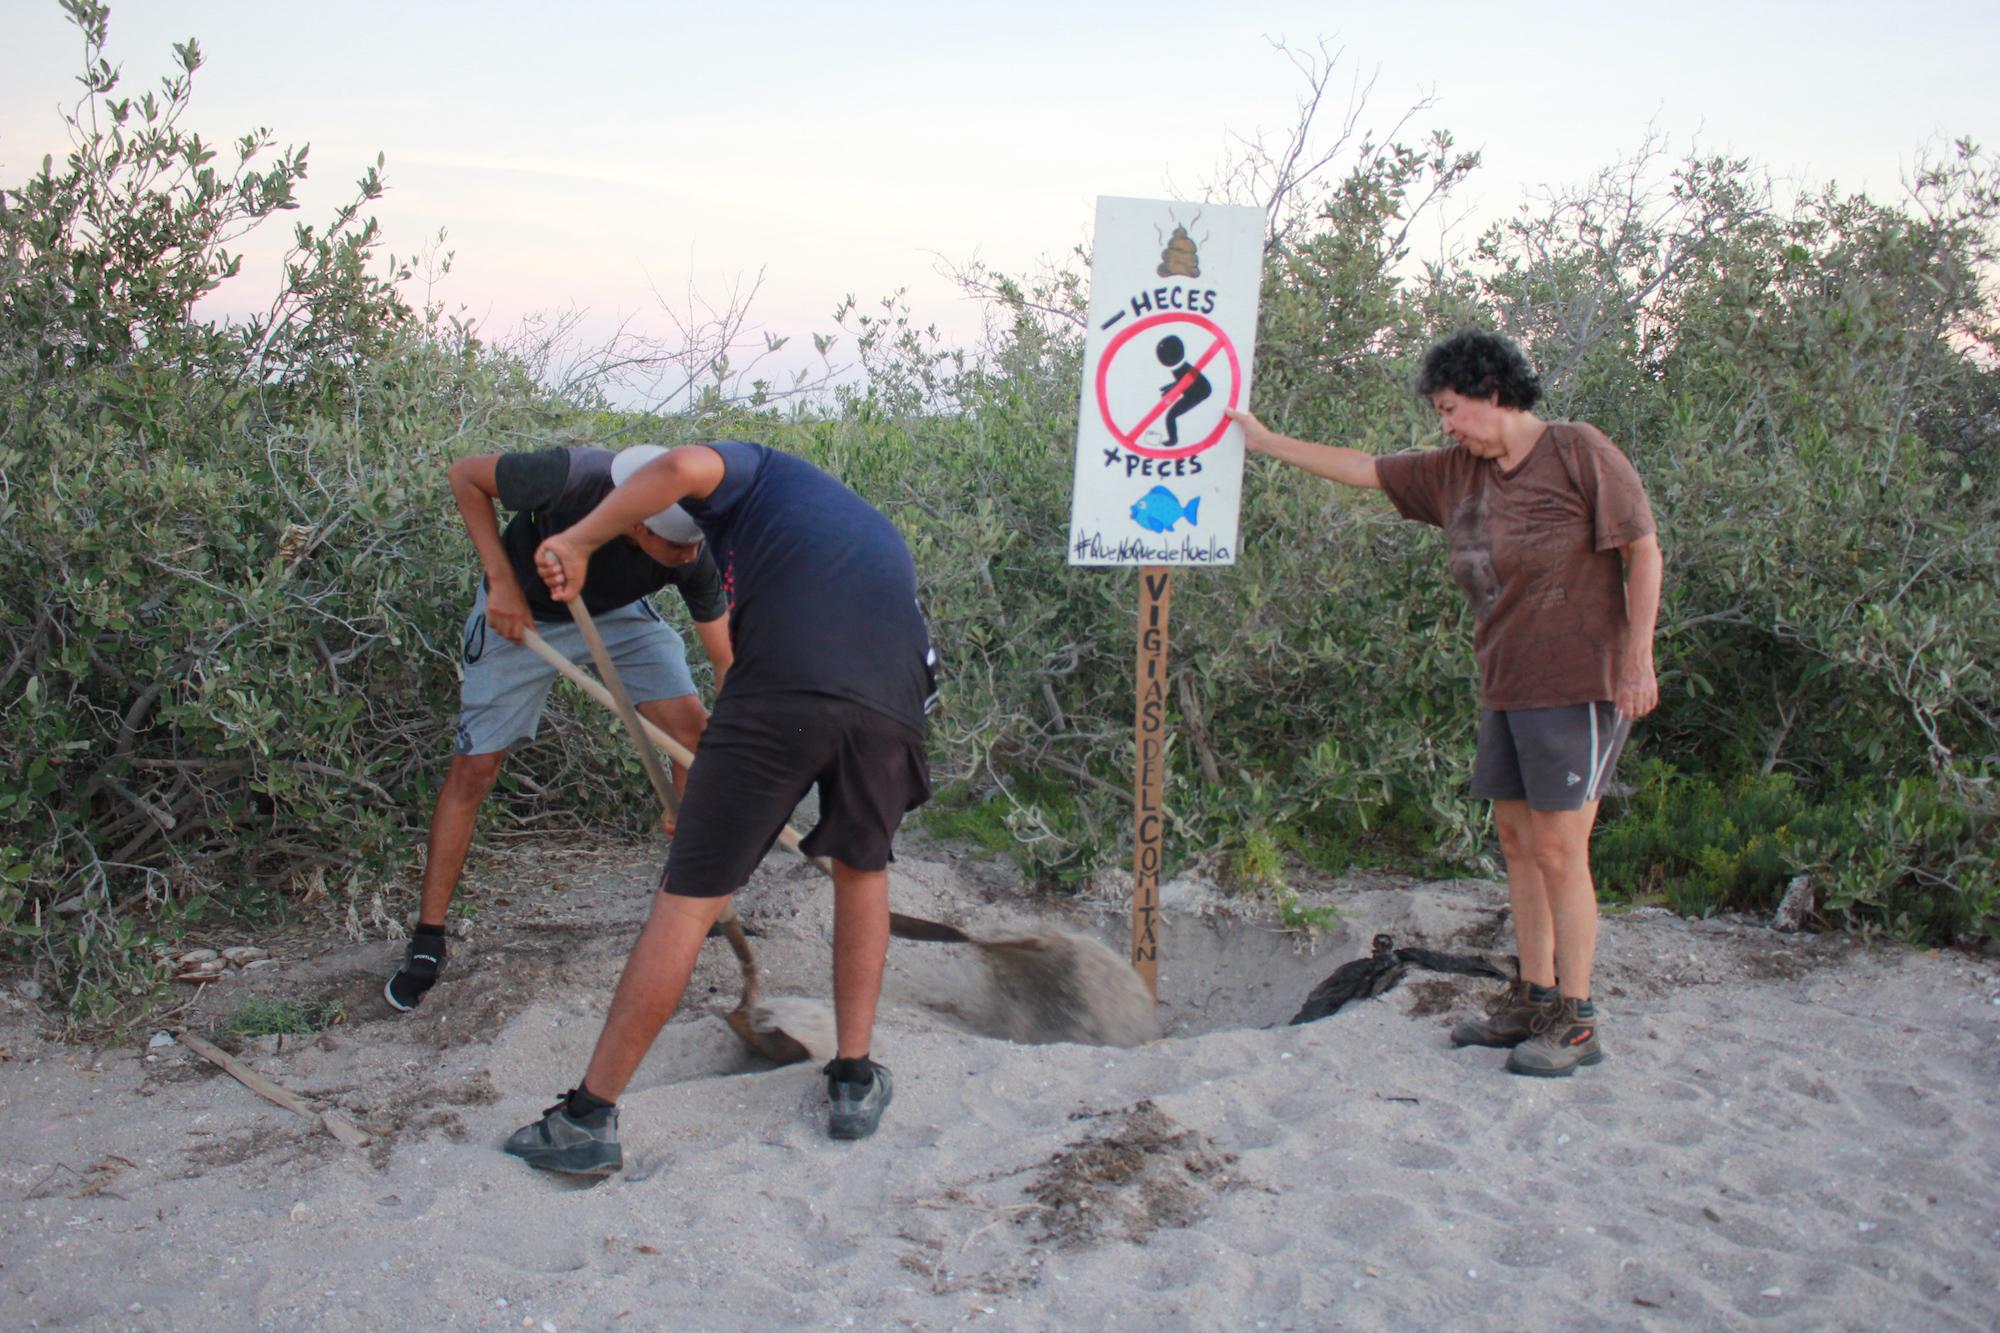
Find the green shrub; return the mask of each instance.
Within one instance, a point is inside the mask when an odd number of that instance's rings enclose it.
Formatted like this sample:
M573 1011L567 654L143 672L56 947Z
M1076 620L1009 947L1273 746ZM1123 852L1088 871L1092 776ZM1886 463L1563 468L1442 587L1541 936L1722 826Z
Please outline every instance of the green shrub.
M498 352L438 309L412 310L367 209L384 187L379 161L325 226L298 226L281 291L265 313L241 324L192 316L192 303L234 277L237 240L292 209L308 156L254 130L221 153L180 128L201 54L187 42L158 94L122 96L96 0L62 0L86 41L83 102L67 116L77 149L0 193L0 555L15 576L0 586L0 932L59 986L79 1025L115 1025L163 984L156 945L192 913L343 897L357 925L386 918L446 757L460 621L477 569L440 476L453 457L559 441L757 437L821 463L891 515L910 541L948 682L931 734L941 827L1010 846L1036 884L1060 888L1129 859L1135 574L1068 567L1065 546L1086 281L1075 265L1027 278L968 273L993 314L986 346L949 348L898 299L837 313L865 374L815 406L700 389L673 421L620 413L594 388L544 389L541 360ZM1993 848L2000 838L2000 335L1991 280L2000 253L2000 174L1970 143L1922 165L1898 204L1827 192L1780 203L1742 161L1642 157L1522 210L1459 261L1412 265L1409 221L1477 168L1443 136L1416 148L1366 141L1330 183L1290 181L1267 254L1256 367L1256 406L1279 430L1383 451L1436 444L1435 426L1406 386L1427 340L1468 321L1511 333L1544 368L1553 412L1597 420L1647 478L1669 563L1659 640L1663 701L1635 742L1636 793L1607 810L1596 859L1609 892L1660 895L1687 912L1767 908L1793 874L1813 875L1827 920L1936 942L1975 939L2000 927ZM1169 684L1168 866L1236 867L1245 886L1283 886L1291 858L1320 873L1383 862L1447 873L1496 867L1485 811L1465 796L1476 718L1470 622L1435 533L1400 524L1382 502L1252 459L1244 480L1240 563L1175 578ZM611 723L559 694L542 741L509 770L489 819L517 833L648 826L631 756Z
M326 229L298 226L283 289L266 315L240 324L194 318L188 306L237 272L227 245L288 209L307 157L256 132L236 142L234 172L217 169L212 148L178 128L201 57L193 42L181 45L161 95L125 99L103 51L107 13L90 0L64 0L86 40L85 101L68 117L78 148L0 198L0 552L11 572L0 599L0 934L37 958L81 1025L98 1028L150 1000L163 980L145 945L194 900L254 910L330 891L358 896L363 918L381 915L379 877L404 861L448 751L460 622L478 570L441 478L450 459L579 429L586 419L437 311L413 312L395 293L408 268L379 254L377 229L360 212L383 188L373 168ZM537 763L541 791L560 793L575 822L608 817L636 832L643 814L594 808L630 753L602 728L565 726L560 707Z
M1840 925L1880 925L1914 942L1959 939L1991 933L2000 915L2000 858L1975 812L1945 797L1935 779L1903 779L1884 788L1856 782L1819 794L1787 773L1743 774L1722 784L1654 759L1639 767L1637 789L1592 842L1593 871L1602 892L1614 900L1654 896L1684 915L1705 916L1728 910L1770 912L1798 874L1810 877L1819 914ZM1943 867L1943 876L1912 872L1912 867Z

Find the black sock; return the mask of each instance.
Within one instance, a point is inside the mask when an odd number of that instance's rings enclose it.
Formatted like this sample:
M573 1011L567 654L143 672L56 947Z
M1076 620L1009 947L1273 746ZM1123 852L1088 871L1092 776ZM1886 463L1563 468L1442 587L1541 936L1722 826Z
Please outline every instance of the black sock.
M874 1080L873 1067L869 1057L865 1054L857 1059L835 1058L826 1065L824 1073L834 1080L855 1086L868 1087Z
M565 1110L573 1117L581 1117L615 1106L614 1102L607 1101L590 1092L580 1080L578 1085L567 1094Z
M1575 1002L1575 1013L1577 1018L1581 1020L1590 1020L1595 1018L1595 1010L1593 1001L1586 997Z
M1533 983L1529 983L1529 1000L1536 1004L1550 1004L1559 997L1556 988L1552 986L1546 987Z

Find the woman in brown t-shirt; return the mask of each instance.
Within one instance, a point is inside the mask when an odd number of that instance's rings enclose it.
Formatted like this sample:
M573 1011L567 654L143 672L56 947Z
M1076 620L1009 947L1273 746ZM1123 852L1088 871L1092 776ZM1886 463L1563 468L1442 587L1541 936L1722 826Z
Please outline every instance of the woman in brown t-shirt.
M1590 987L1598 913L1588 863L1589 829L1632 722L1658 703L1652 644L1664 566L1646 493L1629 461L1598 429L1585 423L1544 422L1533 412L1543 390L1520 350L1496 334L1466 330L1428 349L1415 388L1434 404L1450 446L1383 457L1279 436L1247 412L1232 412L1251 449L1346 485L1383 490L1402 515L1446 530L1452 574L1474 608L1482 710L1472 794L1491 800L1507 871L1521 972L1483 1021L1461 1023L1452 1033L1454 1044L1512 1047L1509 1071L1558 1077L1603 1059Z

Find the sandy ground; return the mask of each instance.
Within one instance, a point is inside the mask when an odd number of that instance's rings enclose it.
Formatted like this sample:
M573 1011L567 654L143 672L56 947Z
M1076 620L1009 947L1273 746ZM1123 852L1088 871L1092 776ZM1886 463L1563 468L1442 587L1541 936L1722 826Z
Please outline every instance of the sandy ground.
M760 1065L716 1016L735 1002L735 966L718 942L622 1105L627 1170L592 1186L537 1174L496 1149L578 1076L653 877L653 852L600 857L512 856L489 860L467 900L477 909L444 981L414 1016L395 1017L378 997L400 945L300 935L277 941L279 964L209 985L181 1022L204 1034L251 994L341 1002L347 1021L316 1037L251 1039L238 1050L259 1071L364 1125L377 1142L356 1150L254 1094L177 1044L89 1050L45 1042L42 1019L8 981L0 1037L0 1328L1052 1329L1733 1327L1993 1330L2000 1320L2000 962L1777 934L1752 921L1689 922L1646 910L1605 921L1598 987L1608 1062L1561 1082L1506 1075L1501 1051L1451 1049L1448 1025L1476 1010L1489 982L1426 975L1307 1027L1283 1026L1311 986L1386 929L1401 942L1457 950L1504 949L1500 888L1482 882L1333 884L1306 896L1343 914L1313 952L1260 916L1223 912L1199 884L1176 886L1161 978L1163 1039L1135 1049L1014 1043L983 1034L978 958L963 946L894 943L875 1053L897 1073L896 1100L875 1139L829 1142L816 1069ZM830 897L812 870L774 857L741 901L777 995L825 997ZM1042 924L1005 868L915 844L895 868L896 906L985 933ZM1080 904L1062 921L1123 947L1116 907Z

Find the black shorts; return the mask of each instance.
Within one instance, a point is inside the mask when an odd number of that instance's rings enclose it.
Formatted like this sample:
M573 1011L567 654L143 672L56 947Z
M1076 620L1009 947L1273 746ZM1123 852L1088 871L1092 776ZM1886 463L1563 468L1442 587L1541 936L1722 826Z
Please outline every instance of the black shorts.
M890 844L904 814L921 806L932 794L922 735L870 707L824 694L774 694L722 700L707 724L689 774L676 832L659 889L689 898L727 896L746 883L809 788L818 785L820 818L801 846L811 856L829 856L859 871L881 871L893 859Z
M1492 800L1524 800L1536 811L1573 811L1601 798L1629 735L1632 719L1619 716L1612 702L1600 702L1548 708L1482 712L1472 784L1472 796Z

